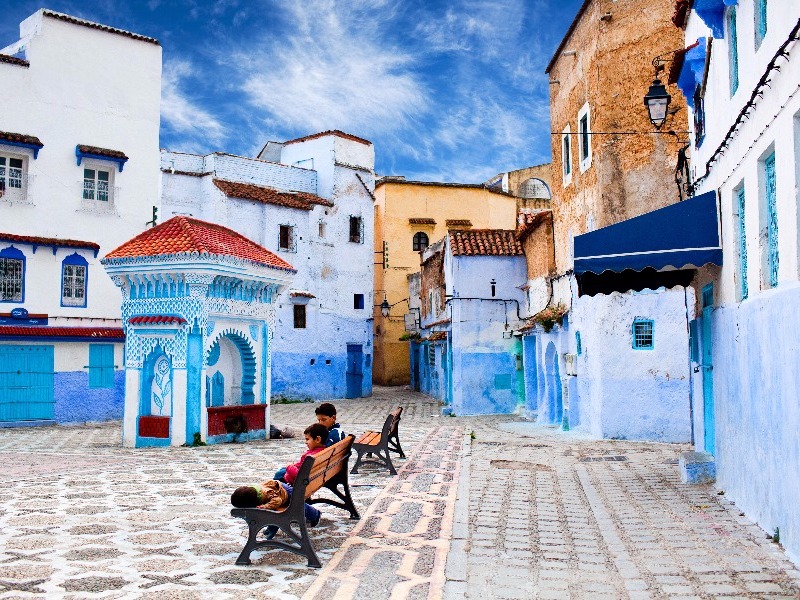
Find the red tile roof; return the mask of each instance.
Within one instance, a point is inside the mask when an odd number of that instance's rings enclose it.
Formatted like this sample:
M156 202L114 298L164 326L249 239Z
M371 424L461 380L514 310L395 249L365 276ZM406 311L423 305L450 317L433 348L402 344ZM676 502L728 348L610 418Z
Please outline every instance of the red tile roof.
M187 323L186 319L179 316L171 315L161 315L159 316L135 316L128 319L128 323L134 325L154 325L183 324Z
M552 218L552 211L545 209L540 210L520 209L517 220L517 228L515 232L517 239L521 242L534 230L536 226L548 217Z
M409 224L426 225L435 225L436 223L435 219L431 218L409 218Z
M290 297L295 297L316 298L316 296L312 293L308 291L296 290L290 292Z
M284 145L302 142L326 136L331 135L372 146L372 142L363 138L337 130L329 130L321 132L286 141Z
M0 131L0 140L4 140L12 142L16 142L39 146L39 147L43 147L43 143L36 137L34 136L16 133Z
M447 219L445 223L447 227L472 227L473 223L469 220L463 219Z
M128 159L128 157L121 151L96 147L88 145L78 145L78 148L81 153L88 154L93 154L118 159Z
M89 249L97 251L101 247L96 243L92 242L68 239L52 238L33 236L27 236L8 233L0 233L0 241L23 243L40 246L69 247Z
M434 332L425 338L428 341L437 341L446 340L447 338L447 333L442 331L438 332Z
M505 256L516 256L523 255L523 250L521 245L515 237L513 230L491 229L479 229L477 230L452 230L448 232L451 250L453 256L476 256L480 255Z
M305 192L291 192L279 191L275 189L246 183L234 182L218 179L213 179L213 184L227 196L244 199L304 210L312 210L315 205L319 205L331 207L333 203L316 195Z
M125 36L133 39L159 45L161 45L157 39L116 28L81 19L65 14L46 9L43 9L43 15L70 23Z
M223 226L190 217L179 215L151 229L145 231L109 253L103 260L119 258L157 256L172 254L195 253L202 255L228 256L246 260L259 264L285 270L296 271L291 265L273 253L238 233Z
M0 326L0 337L6 336L25 337L85 338L120 340L125 340L124 330L120 328L98 327L63 327L31 326Z
M19 58L3 54L0 54L0 62L5 63L26 67L29 67L30 65L29 61Z

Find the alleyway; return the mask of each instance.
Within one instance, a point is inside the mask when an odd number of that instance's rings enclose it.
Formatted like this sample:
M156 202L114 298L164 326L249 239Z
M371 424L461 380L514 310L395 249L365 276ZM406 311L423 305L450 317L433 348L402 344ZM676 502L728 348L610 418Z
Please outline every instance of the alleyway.
M588 440L518 422L512 417L439 418L437 405L427 397L397 389L377 388L374 399L336 401L344 431L356 433L379 426L391 406L405 406L400 436L409 459L398 461L398 478L369 469L351 479L362 520L353 523L328 507L312 536L324 568L308 570L303 559L284 552L255 553L252 567L233 565L244 540L244 523L229 516L229 492L236 486L269 478L276 467L296 459L302 448L301 439L193 448L134 450L121 448L119 423L96 426L0 430L0 598L422 598L800 598L800 573L772 543L714 488L682 486L678 481L676 460L683 446ZM314 420L311 404L275 405L272 421L300 430Z

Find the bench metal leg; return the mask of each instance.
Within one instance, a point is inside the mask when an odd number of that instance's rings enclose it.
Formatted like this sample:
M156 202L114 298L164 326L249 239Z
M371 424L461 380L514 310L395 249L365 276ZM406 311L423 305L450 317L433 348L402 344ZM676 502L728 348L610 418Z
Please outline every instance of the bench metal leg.
M247 541L244 547L236 561L236 565L251 565L250 554L257 546L256 537L261 528L258 522L254 519L247 519L249 533Z
M389 437L388 441L389 449L393 451L398 454L402 458L406 458L404 453L400 444L399 437L397 431L395 434Z

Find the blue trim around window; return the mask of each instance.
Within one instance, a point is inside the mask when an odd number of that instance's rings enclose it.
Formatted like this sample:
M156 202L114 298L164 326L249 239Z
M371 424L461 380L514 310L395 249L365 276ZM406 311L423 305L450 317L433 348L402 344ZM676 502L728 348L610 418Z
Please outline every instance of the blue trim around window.
M631 328L632 338L632 348L639 350L654 350L654 321L649 319L642 319L638 318L634 320Z
M21 260L22 262L22 273L21 296L21 300L4 300L0 297L0 303L13 303L22 304L25 300L25 289L26 267L26 258L24 253L12 245L0 250L0 257L5 258Z
M576 346L576 355L581 355L582 353L582 342L580 330L575 332Z
M35 144L14 141L4 140L0 140L0 145L12 146L24 148L29 149L33 151L33 159L37 160L39 151L43 146Z
M736 6L731 6L728 10L727 17L729 58L730 80L730 93L732 97L739 88L739 71L738 50L737 23L736 19L737 15Z
M747 277L747 245L745 221L745 192L743 184L736 192L736 198L738 213L738 236L739 246L738 250L739 256L738 266L739 284L739 291L741 300L747 299L749 295L749 291Z
M755 47L757 51L767 34L767 6L768 0L756 0L754 8L755 24Z
M88 261L83 257L77 253L73 253L65 258L62 262L60 289L60 306L70 308L86 308L88 301L88 282L89 270ZM83 304L64 304L63 299L64 277L64 269L66 265L84 266L86 269L86 274L84 280L84 289Z
M123 171L124 164L130 159L126 158L121 158L111 157L104 155L82 152L77 144L75 152L77 159L77 166L80 166L83 159L86 158L101 160L116 163L118 167L119 172Z
M768 253L767 259L769 274L769 283L770 287L778 286L779 247L778 249L778 223L776 189L775 153L773 152L764 160L765 172L765 193L766 199L768 223L767 223Z

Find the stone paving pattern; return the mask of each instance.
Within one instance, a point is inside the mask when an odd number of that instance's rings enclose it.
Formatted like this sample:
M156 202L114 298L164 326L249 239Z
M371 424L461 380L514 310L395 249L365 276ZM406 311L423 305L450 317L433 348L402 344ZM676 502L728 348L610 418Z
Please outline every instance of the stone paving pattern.
M355 434L381 426L389 409L404 406L399 435L408 460L398 460L398 477L374 467L350 478L362 521L350 521L345 513L324 505L322 523L310 532L324 569L308 569L304 558L282 551L254 552L252 567L233 564L247 536L243 522L230 516L229 494L236 486L269 478L276 468L296 460L304 447L302 438L193 448L121 449L120 425L0 429L0 598L156 598L160 599L343 598L800 598L800 573L779 548L711 486L680 485L676 458L687 446L579 439L575 435L515 422L514 416L440 418L435 400L400 389L376 388L373 399L336 401L344 431ZM314 420L313 404L274 405L273 422L300 431Z

